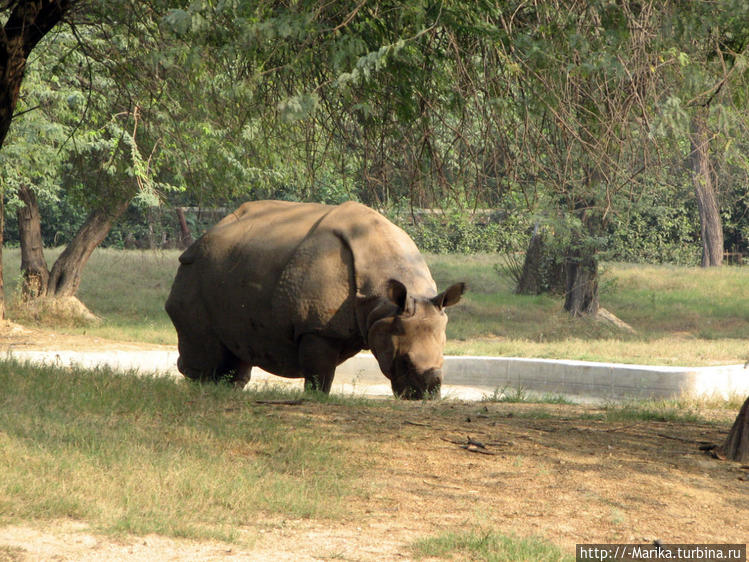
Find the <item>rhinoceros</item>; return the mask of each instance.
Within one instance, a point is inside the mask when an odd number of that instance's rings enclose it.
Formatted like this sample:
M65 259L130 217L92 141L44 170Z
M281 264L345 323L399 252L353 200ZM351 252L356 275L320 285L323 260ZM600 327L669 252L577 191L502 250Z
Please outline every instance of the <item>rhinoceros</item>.
M278 201L246 202L211 228L179 257L180 265L165 307L178 333L178 369L188 378L209 381L223 380L244 388L254 365L281 377L305 378L305 387L329 393L337 366L361 350L370 348L396 396L411 399L439 396L447 318L444 309L459 302L466 285L458 282L439 294L423 257L408 235L376 211L353 201L336 206Z

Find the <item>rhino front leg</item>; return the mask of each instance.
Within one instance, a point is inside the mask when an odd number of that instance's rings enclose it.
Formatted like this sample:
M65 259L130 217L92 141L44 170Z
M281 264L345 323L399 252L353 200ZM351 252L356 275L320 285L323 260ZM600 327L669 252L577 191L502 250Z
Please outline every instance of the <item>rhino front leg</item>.
M299 345L299 360L305 380L305 389L319 391L329 394L338 362L340 351L336 342L314 334L307 334L301 337Z

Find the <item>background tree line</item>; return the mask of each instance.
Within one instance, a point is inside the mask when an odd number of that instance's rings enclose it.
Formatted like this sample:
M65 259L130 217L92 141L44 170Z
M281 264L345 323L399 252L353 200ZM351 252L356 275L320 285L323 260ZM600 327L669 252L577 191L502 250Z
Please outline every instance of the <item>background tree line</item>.
M5 41L0 43L0 66L5 65L5 98L0 100L0 125L13 123L0 151L0 164L9 240L22 244L28 295L74 295L85 259L99 243L124 244L135 235L157 244L176 219L173 207L231 207L246 199L277 198L335 203L352 198L384 210L405 226L424 249L435 251L523 251L534 231L541 236L543 259L558 270L566 308L573 314L596 313L599 258L690 262L719 266L726 248L747 252L747 101L746 44L749 33L747 2L587 2L455 1L379 2L175 1L161 0L112 2L19 0L3 4ZM44 258L43 245L67 244L58 262L49 267ZM36 29L14 52L12 37ZM12 96L19 68L23 59L23 86Z

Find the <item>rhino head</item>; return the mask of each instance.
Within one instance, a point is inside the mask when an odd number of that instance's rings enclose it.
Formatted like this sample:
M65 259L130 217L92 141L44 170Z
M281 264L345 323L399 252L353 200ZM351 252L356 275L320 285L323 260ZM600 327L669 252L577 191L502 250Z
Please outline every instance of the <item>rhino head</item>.
M387 284L386 293L380 304L370 315L368 334L369 347L376 358L382 371L390 380L395 396L407 399L439 398L442 379L443 351L446 340L445 330L448 319L444 309L457 303L466 289L465 283L458 283L432 298L412 297L405 285L399 281L391 279Z

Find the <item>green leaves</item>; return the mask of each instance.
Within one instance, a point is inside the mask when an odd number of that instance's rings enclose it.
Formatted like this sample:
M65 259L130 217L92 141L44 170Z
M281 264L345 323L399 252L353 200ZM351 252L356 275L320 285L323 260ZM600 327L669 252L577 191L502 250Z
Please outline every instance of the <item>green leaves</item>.
M278 105L279 109L283 118L288 121L294 121L304 119L313 113L319 107L319 97L314 93L301 93L281 101Z
M169 30L179 36L181 35L185 35L191 31L193 18L192 14L186 10L182 9L172 9L164 16L162 20Z

